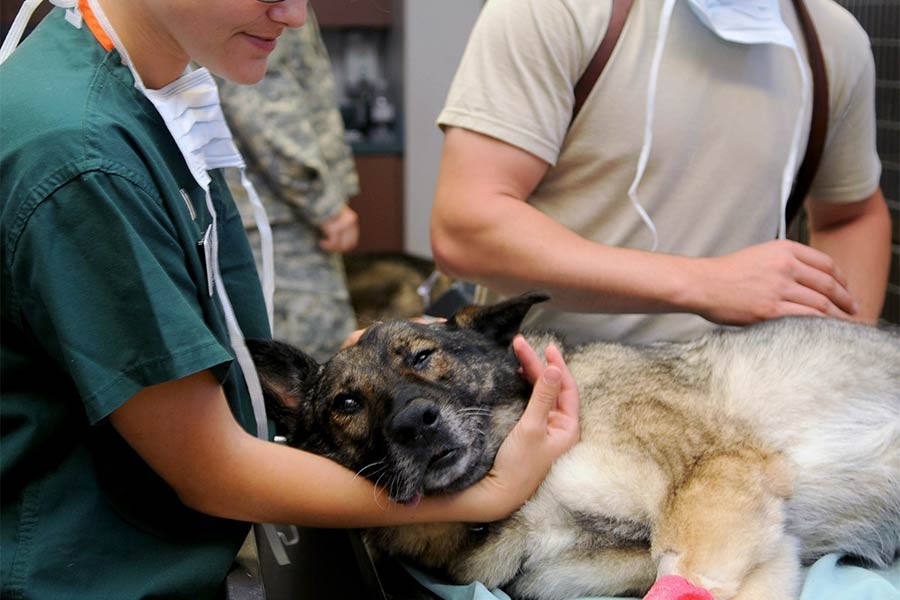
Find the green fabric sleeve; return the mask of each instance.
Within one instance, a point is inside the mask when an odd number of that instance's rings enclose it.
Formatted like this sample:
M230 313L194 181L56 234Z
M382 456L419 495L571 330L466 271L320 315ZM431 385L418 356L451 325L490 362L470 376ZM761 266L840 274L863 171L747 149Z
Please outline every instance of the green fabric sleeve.
M196 246L190 248L176 229L185 225L169 215L160 203L124 177L92 171L56 189L50 196L35 206L10 258L13 293L19 314L52 358L72 377L92 424L99 421L144 387L176 379L230 361L232 356L204 322L201 295L207 292L197 284L196 271L203 268Z

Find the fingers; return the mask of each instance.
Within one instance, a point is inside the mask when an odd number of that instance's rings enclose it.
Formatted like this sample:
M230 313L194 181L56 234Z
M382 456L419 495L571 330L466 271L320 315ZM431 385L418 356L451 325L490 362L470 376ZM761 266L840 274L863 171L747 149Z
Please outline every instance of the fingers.
M574 389L576 386L574 378L564 360L561 352L557 346L550 344L545 350L545 352L548 364L553 365L560 369L562 377L562 385L563 389Z
M517 335L513 340L512 347L522 367L521 370L524 376L529 383L534 384L546 366L544 364L538 355L528 343L523 336Z
M573 419L576 423L579 418L580 403L577 386L574 377L565 363L561 353L557 347L553 345L549 345L545 351L549 365L559 368L561 377L560 386L560 391L557 401L557 408L563 419Z
M840 306L834 303L833 296L821 292L812 285L807 285L798 280L798 285L792 290L786 294L783 302L786 314L808 314L848 319L858 312L858 306L851 296L847 292L845 302L849 302L850 306L846 308L846 304Z
M796 242L792 242L791 247L795 256L801 261L809 266L830 276L836 280L843 288L847 288L847 280L835 263L831 257L824 253L808 246Z
M557 403L557 398L559 397L562 383L562 375L557 366L547 366L536 381L526 409L520 421L520 425L527 431L543 435L546 431L550 413Z
M828 256L806 247L800 247L804 249L795 254L802 263L796 274L796 281L803 288L786 298L814 309L820 314L844 318L848 318L859 311L859 306L847 288L846 280Z
M714 322L740 325L790 315L811 314L849 319L861 310L846 285L846 279L830 256L813 248L792 241L778 240L743 249L730 255L706 261L708 277L700 278L699 310L691 309Z
M328 251L347 252L355 248L358 242L359 234L358 214L346 206L334 217L320 226L324 237L319 243L321 248Z
M358 240L358 235L356 230L346 230L335 228L331 228L331 230L327 230L323 227L322 232L326 236L319 241L319 246L325 250L337 252L347 252L356 247Z
M538 356L524 339L517 342L514 338L514 349L518 348L523 358L523 369L527 369L534 377L535 381L531 398L520 423L526 430L538 434L555 436L562 447L568 447L578 439L579 399L576 383L558 348L551 343L544 351L549 365L544 365Z

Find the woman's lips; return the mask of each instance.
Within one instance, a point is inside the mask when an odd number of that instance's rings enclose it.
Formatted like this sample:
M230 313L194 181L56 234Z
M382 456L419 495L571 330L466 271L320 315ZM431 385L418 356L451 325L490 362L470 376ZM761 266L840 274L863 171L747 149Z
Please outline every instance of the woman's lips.
M250 44L259 49L266 52L270 52L276 48L276 38L261 37L250 34L244 34L245 38L249 41Z

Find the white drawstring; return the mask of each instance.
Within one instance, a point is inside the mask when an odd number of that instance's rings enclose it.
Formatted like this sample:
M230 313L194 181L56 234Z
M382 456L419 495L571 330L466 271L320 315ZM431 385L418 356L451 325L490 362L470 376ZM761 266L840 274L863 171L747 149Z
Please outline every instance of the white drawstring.
M263 394L259 378L229 297L220 271L218 249L219 244L217 216L210 193L211 180L205 169L236 167L241 169L243 183L251 200L255 198L254 215L260 233L263 255L263 288L270 329L273 322L274 271L273 262L273 246L271 230L264 208L249 181L244 174L245 163L233 142L230 131L222 118L221 123L226 131L230 146L221 156L202 156L204 168L199 168L199 163L186 154L184 157L195 179L205 192L206 205L213 223L209 237L210 249L210 262L207 266L213 273L213 286L222 307L229 333L229 341L247 386L256 423L256 435L261 439L268 440L268 425ZM135 87L153 102L183 153L190 152L190 148L183 148L176 126L165 116L158 103L165 94L146 88L125 49L96 0L88 0L90 7L135 78ZM278 565L287 565L291 562L273 524L261 523L263 531ZM178 91L209 74L199 69L188 74L167 91ZM183 112L187 107L176 106L176 112Z
M274 324L274 291L275 287L273 238L270 225L265 208L258 196L255 188L246 173L246 169L242 167L240 171L242 185L247 193L253 209L254 217L260 237L262 260L262 284L270 325Z
M793 44L792 49L801 77L801 99L800 106L792 137L791 149L785 164L782 178L779 217L779 224L778 235L779 239L784 239L787 234L786 209L797 170L801 141L801 130L805 120L806 108L810 94L810 87L809 77L805 69L805 62L796 44Z
M638 200L637 191L640 182L644 174L649 158L653 136L652 130L659 70L669 27L675 4L675 0L665 0L660 18L657 36L657 40L651 65L646 101L645 114L644 136L635 176L628 190L628 196L633 206L649 229L654 239L651 248L652 252L657 249L659 240L656 227L649 215Z

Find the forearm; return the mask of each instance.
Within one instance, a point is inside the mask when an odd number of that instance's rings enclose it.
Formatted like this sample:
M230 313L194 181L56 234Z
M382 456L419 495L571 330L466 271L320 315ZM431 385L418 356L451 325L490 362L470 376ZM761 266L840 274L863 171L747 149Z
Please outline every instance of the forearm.
M181 500L196 510L217 516L253 522L287 523L318 527L365 527L427 522L457 521L472 517L478 512L461 495L425 498L414 508L392 502L382 489L329 459L292 448L253 438L241 431L235 433L243 439L228 445L229 455L211 459L210 464L194 464L192 472L203 475L188 486L181 486Z
M113 425L143 459L169 484L184 503L195 510L216 516L253 522L271 522L315 526L377 526L401 523L499 518L505 514L491 515L484 507L474 506L468 495L427 499L414 508L390 502L380 488L329 459L299 450L255 438L243 430L233 417L218 382L210 372L201 372L182 379L146 388L132 398L109 417Z
M583 238L526 203L550 166L537 157L499 140L460 128L447 128L431 222L432 251L439 268L448 275L468 279L506 293L517 293L532 289L544 289L552 294L551 305L564 310L586 312L656 312L692 310L687 304L690 290L686 277L691 273L691 259L602 245Z
M890 215L881 191L877 190L871 197L863 202L860 209L849 218L822 218L821 212L841 210L841 207L818 207L818 212L810 215L810 245L832 257L847 279L849 288L860 308L855 318L865 322L875 322L881 313L887 284L890 261L891 226Z
M493 471L469 489L454 495L426 497L413 508L391 502L381 488L327 458L255 438L243 430L233 417L218 381L207 370L177 380L145 388L110 415L110 422L135 451L164 479L187 506L210 515L255 522L293 523L297 525L355 527L427 522L490 521L506 517L533 493L555 459L578 439L578 403L576 386L558 351L547 351L548 367L543 368L532 349L525 371L535 379L542 371L562 373L554 383L541 376L522 418L502 446Z
M546 290L552 294L552 304L559 309L580 312L681 312L689 310L687 287L693 268L688 258L604 245L584 239L522 201L498 193L478 199L477 206L460 205L459 196L446 189L454 198L437 199L432 222L433 251L437 265L447 274L476 282L509 294L535 289Z

